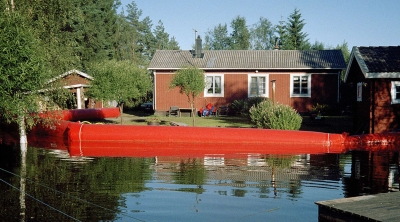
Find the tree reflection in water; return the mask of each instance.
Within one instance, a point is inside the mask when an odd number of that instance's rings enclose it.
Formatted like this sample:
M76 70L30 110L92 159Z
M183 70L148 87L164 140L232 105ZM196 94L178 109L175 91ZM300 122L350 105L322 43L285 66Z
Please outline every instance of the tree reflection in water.
M301 217L308 221L317 219L317 207L314 202L324 200L348 197L399 189L398 173L399 157L398 153L355 152L347 154L303 155L284 156L251 154L241 158L217 157L188 158L170 157L140 158L71 158L65 150L51 150L29 147L24 162L18 147L2 146L0 150L0 201L1 207L0 214L3 219L9 221L21 220L21 216L25 216L25 220L52 221L66 221L66 216L42 204L46 203L73 218L84 221L149 220L179 218L183 220L211 220L219 217L231 221L269 219L295 220ZM12 188L8 184L21 189L26 192L20 192Z

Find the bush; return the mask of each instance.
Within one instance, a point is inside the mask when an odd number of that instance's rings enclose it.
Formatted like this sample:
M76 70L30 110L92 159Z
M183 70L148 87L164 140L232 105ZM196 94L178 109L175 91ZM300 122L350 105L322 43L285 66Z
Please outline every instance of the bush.
M258 128L278 129L287 130L297 130L301 128L302 118L299 113L291 107L286 105L278 104L274 105L271 100L266 100L252 107L249 112L251 120Z
M321 104L317 103L317 104L312 106L311 112L320 115L320 114L323 115L328 112L330 111L330 109L329 105L325 104Z
M229 107L231 114L245 117L249 117L249 111L251 107L260 103L268 99L261 97L251 97L253 98L249 98L240 100L236 100L231 103Z

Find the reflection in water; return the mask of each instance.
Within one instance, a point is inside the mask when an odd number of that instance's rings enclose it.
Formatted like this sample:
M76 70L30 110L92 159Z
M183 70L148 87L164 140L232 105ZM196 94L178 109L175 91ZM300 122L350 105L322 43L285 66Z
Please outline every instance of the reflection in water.
M66 150L52 150L29 147L25 159L17 147L1 146L0 151L0 204L8 207L0 209L0 216L8 221L26 220L49 221L67 221L71 220L94 221L240 221L296 221L300 218L305 221L316 221L318 217L317 207L314 203L318 201L355 196L366 194L399 190L399 179L398 175L399 159L398 153L353 152L348 154L305 155L273 155L247 154L237 158L221 155L211 155L195 158L168 157L160 156L152 158L71 158ZM21 188L21 192L13 189L10 185ZM45 203L55 208L51 209Z

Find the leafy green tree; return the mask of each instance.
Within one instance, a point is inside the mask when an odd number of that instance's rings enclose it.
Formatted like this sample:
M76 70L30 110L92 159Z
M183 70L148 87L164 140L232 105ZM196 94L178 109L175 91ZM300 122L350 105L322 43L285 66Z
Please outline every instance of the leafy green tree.
M309 43L307 38L308 34L302 31L305 25L304 19L301 18L301 14L299 10L296 8L293 13L289 16L285 26L284 27L285 32L285 36L284 36L280 38L285 40L281 43L283 44L283 49L288 50L306 50L311 48L310 43Z
M247 27L246 23L246 19L243 17L237 16L236 18L232 20L231 24L231 28L233 29L231 36L230 44L230 49L235 50L248 50L250 47L250 33Z
M225 24L219 24L219 25L215 27L211 30L206 31L205 39L204 48L208 50L225 50L229 48L230 44L230 38L228 35L227 25Z
M324 50L326 48L324 43L318 41L314 41L316 42L312 45L311 44L311 49L314 50Z
M276 24L275 31L277 33L278 39L276 39L280 44L280 49L285 49L285 47L284 46L288 44L286 44L288 36L286 28L286 26L283 20L281 20L277 26Z
M170 39L169 34L165 32L165 29L163 24L161 20L160 20L154 31L154 35L157 40L156 41L156 46L155 44L156 49L161 50L175 50L179 49L179 47L175 39L175 38Z
M132 3L128 4L127 14L126 19L129 25L130 29L126 34L130 37L130 42L129 46L133 51L131 52L133 61L136 61L137 64L146 66L150 61L155 51L156 39L151 31L152 27L152 21L148 16L140 20L142 15L142 10L138 9L136 4L133 0Z
M255 50L269 50L274 48L274 28L272 24L268 19L261 17L260 17L259 21L255 24L253 26L250 30L251 38L251 48Z
M340 49L341 50L344 57L344 59L347 65L349 63L350 57L351 52L348 47L348 43L345 41L343 41L343 43L339 45L336 46L336 49ZM341 79L344 80L345 71L347 70L342 70L341 75Z
M7 11L0 14L0 46L1 50L0 57L0 116L7 122L15 122L19 124L21 144L26 144L26 123L28 123L28 127L34 125L34 121L35 116L31 114L40 110L40 102L45 102L44 100L40 101L40 90L44 88L49 76L45 68L45 62L39 42L23 16L16 12L11 12Z
M206 84L204 75L204 71L199 69L195 67L189 66L191 67L185 67L176 71L172 80L170 83L170 88L172 89L178 87L181 93L186 95L190 104L192 112L193 122L193 126L195 126L195 120L194 105L196 97L202 92L204 91Z
M81 57L83 69L87 69L90 63L96 62L100 62L104 60L113 58L114 49L113 46L113 41L115 37L117 17L116 8L118 7L114 4L114 0L91 0L87 1L80 1L81 17L83 20L82 26L78 31L82 35L74 35L78 38L79 46L80 46L77 51L77 55Z
M88 92L94 99L101 100L123 102L127 105L130 106L138 105L152 88L152 84L150 76L145 69L139 68L129 61L106 60L92 65L89 70L94 79Z

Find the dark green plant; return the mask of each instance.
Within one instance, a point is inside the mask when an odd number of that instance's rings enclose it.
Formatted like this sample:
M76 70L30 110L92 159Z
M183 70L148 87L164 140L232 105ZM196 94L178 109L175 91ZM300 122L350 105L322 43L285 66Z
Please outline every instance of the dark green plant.
M272 101L266 100L252 107L249 112L251 120L258 128L278 129L287 130L297 130L301 128L302 118L298 112L291 107L287 105L278 104L274 105Z
M236 100L231 103L229 107L230 112L232 112L232 114L245 117L249 117L249 111L251 107L260 103L266 100L266 98L262 97L252 97L246 99Z
M312 106L311 112L316 113L319 115L320 115L329 111L330 108L329 105L325 104L321 104L317 103L317 104Z

